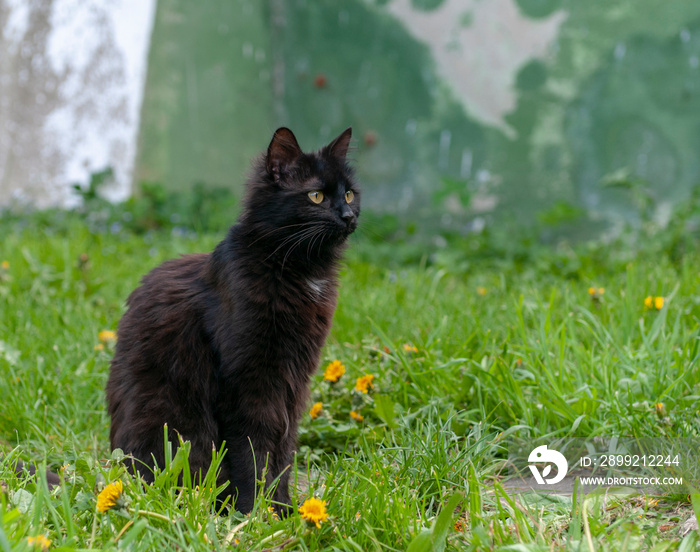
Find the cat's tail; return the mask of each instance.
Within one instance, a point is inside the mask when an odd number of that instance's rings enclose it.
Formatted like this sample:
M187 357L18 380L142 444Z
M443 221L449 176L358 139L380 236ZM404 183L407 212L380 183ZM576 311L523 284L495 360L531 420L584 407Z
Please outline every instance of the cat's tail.
M25 464L24 462L18 461L14 468L14 471L19 477L27 473L32 476L36 476L37 469L35 465L31 464ZM56 487L60 486L60 478L57 473L47 470L46 472L46 479L49 490L51 490Z

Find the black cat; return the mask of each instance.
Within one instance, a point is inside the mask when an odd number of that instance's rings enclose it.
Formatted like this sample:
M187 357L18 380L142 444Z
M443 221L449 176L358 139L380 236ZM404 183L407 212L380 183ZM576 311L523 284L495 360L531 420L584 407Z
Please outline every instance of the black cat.
M266 470L266 486L280 478L273 496L281 512L289 502L288 479L296 443L297 424L307 402L310 376L316 370L336 305L338 263L349 235L355 230L360 210L360 192L345 159L352 133L350 128L317 153L303 153L290 129L277 129L266 153L257 159L238 221L211 254L193 254L169 261L150 272L128 299L128 309L119 324L117 345L107 386L107 399L111 420L111 444L136 458L135 467L147 481L154 476L142 466L164 465L163 425L167 423L170 441L176 446L178 434L191 442L191 472L208 470L213 448L226 447L220 481L231 481L224 494L232 494L237 510L250 512L255 498L255 480Z

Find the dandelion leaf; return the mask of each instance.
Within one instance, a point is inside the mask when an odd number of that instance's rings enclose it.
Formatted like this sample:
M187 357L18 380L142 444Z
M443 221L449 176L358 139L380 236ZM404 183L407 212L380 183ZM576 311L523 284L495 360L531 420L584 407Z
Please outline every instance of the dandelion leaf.
M449 531L452 526L452 521L455 509L463 497L462 493L458 492L451 497L434 522L430 530L424 529L415 537L408 547L407 552L442 552L446 546L446 541Z
M374 400L375 404L374 411L381 420L386 423L389 428L393 429L397 426L394 420L395 413L394 408L395 405L393 400L385 395L375 395Z

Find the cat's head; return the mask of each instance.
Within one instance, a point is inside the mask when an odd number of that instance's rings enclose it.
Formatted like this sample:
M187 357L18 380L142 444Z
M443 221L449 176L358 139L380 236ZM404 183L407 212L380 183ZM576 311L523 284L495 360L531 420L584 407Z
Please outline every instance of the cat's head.
M355 229L360 211L360 192L346 159L352 133L351 128L347 129L326 146L314 153L303 153L292 131L286 128L279 128L274 134L266 153L258 161L256 178L250 179L244 211L245 219L255 225L260 233L269 232L269 238L280 244L287 239L289 245L298 244L299 250L332 246L344 241Z

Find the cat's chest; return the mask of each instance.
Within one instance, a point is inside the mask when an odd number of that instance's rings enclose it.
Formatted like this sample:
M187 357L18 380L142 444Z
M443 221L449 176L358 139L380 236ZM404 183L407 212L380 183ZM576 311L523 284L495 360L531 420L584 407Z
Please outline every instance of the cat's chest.
M286 374L294 382L306 382L305 377L298 379L302 375L308 375L316 368L320 351L329 332L337 300L337 288L333 279L316 276L293 281L289 279L282 282L264 278L249 281L239 287L232 308L218 326L217 340L222 362L229 374L239 375L252 371L260 384L269 387L269 377L278 382ZM247 387L254 386L254 382L248 382Z
M307 278L304 283L304 291L311 302L316 303L320 303L324 301L330 285L329 279L319 278Z
M293 278L286 278L273 274L266 274L254 279L250 279L237 290L241 293L233 312L245 313L255 319L257 325L266 326L267 331L289 331L296 328L300 331L315 329L322 331L327 330L337 303L337 282L333 277L321 275L306 275Z
M269 298L269 311L272 316L280 316L291 317L296 320L297 324L303 325L307 322L317 321L321 318L329 317L328 324L337 304L337 289L335 283L331 279L320 277L307 277L297 282L278 285L275 294Z

